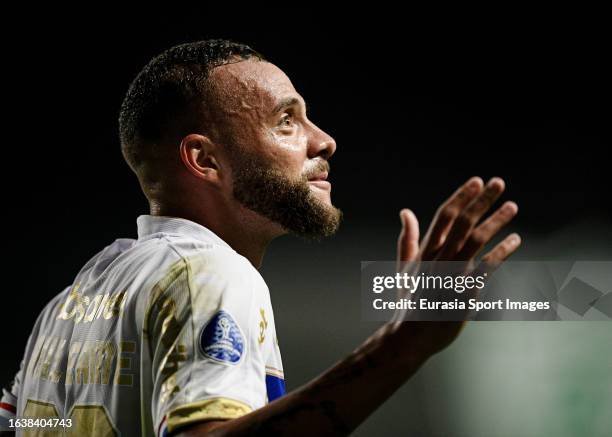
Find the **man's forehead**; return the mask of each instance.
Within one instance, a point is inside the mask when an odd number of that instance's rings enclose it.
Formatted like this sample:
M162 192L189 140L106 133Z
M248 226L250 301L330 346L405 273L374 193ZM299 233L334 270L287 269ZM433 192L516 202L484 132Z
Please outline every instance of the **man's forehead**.
M213 69L209 77L218 92L226 99L238 99L243 104L263 106L274 106L280 100L289 96L297 96L297 93L290 80L282 70L269 62L253 60L247 60L223 65Z

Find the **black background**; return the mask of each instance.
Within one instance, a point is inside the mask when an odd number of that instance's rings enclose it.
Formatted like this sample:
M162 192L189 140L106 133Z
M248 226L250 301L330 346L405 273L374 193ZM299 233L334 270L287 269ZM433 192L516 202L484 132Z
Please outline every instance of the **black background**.
M362 231L386 239L383 251L359 253L364 258L392 259L399 208L411 207L425 226L438 205L456 186L472 175L504 177L508 186L506 198L517 201L520 211L513 228L545 240L571 224L593 221L608 230L612 214L609 190L610 102L609 32L595 22L543 20L529 25L514 20L502 26L495 14L483 26L452 19L420 23L419 16L387 22L395 13L353 21L348 18L311 15L297 25L295 11L280 18L255 18L242 11L243 21L194 10L170 15L161 10L156 18L91 11L79 19L67 14L51 18L41 14L16 18L20 28L5 43L5 112L11 116L5 128L5 217L9 219L5 284L5 344L0 377L7 382L14 373L35 317L46 302L68 284L87 258L118 237L134 237L136 216L148 211L137 182L121 158L117 132L118 108L132 78L152 56L177 43L220 36L249 44L285 71L308 103L310 118L335 138L339 147L331 162L334 203L344 210L346 223L337 239L359 246ZM272 285L276 266L270 261L263 275ZM294 314L277 314L278 325L291 325ZM282 246L300 252L301 242L286 238ZM333 255L333 240L321 246ZM571 240L563 248L571 259Z

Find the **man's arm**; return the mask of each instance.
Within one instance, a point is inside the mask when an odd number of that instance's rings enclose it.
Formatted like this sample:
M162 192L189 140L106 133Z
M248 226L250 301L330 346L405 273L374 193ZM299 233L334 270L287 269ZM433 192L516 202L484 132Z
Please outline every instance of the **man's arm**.
M279 399L242 417L224 422L206 422L188 427L179 435L183 437L208 435L213 436L343 436L350 433L419 369L428 358L451 343L462 329L464 322L403 322L399 317L381 327L350 355L309 383ZM418 224L415 215L405 209L401 215L403 226L398 243L398 261L433 260L472 260L480 250L518 212L515 204L509 202L505 204L485 221L477 226L480 219L505 189L502 179L494 178L483 188L480 178L472 178L452 195L439 209L423 241L419 244ZM483 257L483 261L492 266L498 265L520 246L520 238L513 233Z
M220 422L195 426L183 435L188 436L202 435L203 430L212 428L210 436L278 436L347 435L353 430L413 374L414 374L430 355L418 347L425 340L419 337L418 331L407 330L401 323L394 324L386 324L373 335L360 347L342 361L309 383L274 402L249 414L227 422Z

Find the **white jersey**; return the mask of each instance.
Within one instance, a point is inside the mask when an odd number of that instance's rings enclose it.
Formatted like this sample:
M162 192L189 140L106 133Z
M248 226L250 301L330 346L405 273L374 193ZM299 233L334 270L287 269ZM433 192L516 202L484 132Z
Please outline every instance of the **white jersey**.
M138 220L138 240L119 239L92 258L81 270L72 284L50 302L39 316L27 345L22 365L10 390L5 390L0 409L3 427L8 427L8 418L40 417L65 419L59 434L84 435L162 436L185 425L200 421L232 419L248 413L283 395L285 391L282 365L268 288L256 269L214 233L199 224L180 218L140 216ZM25 435L48 432L49 428L17 428Z

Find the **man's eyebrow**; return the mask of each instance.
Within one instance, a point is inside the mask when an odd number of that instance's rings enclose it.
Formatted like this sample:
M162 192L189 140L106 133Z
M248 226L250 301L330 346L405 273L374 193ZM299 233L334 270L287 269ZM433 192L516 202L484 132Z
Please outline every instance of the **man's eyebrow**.
M295 105L299 105L300 101L298 98L294 97L289 97L282 99L275 107L273 111L275 114L281 111L282 110Z

